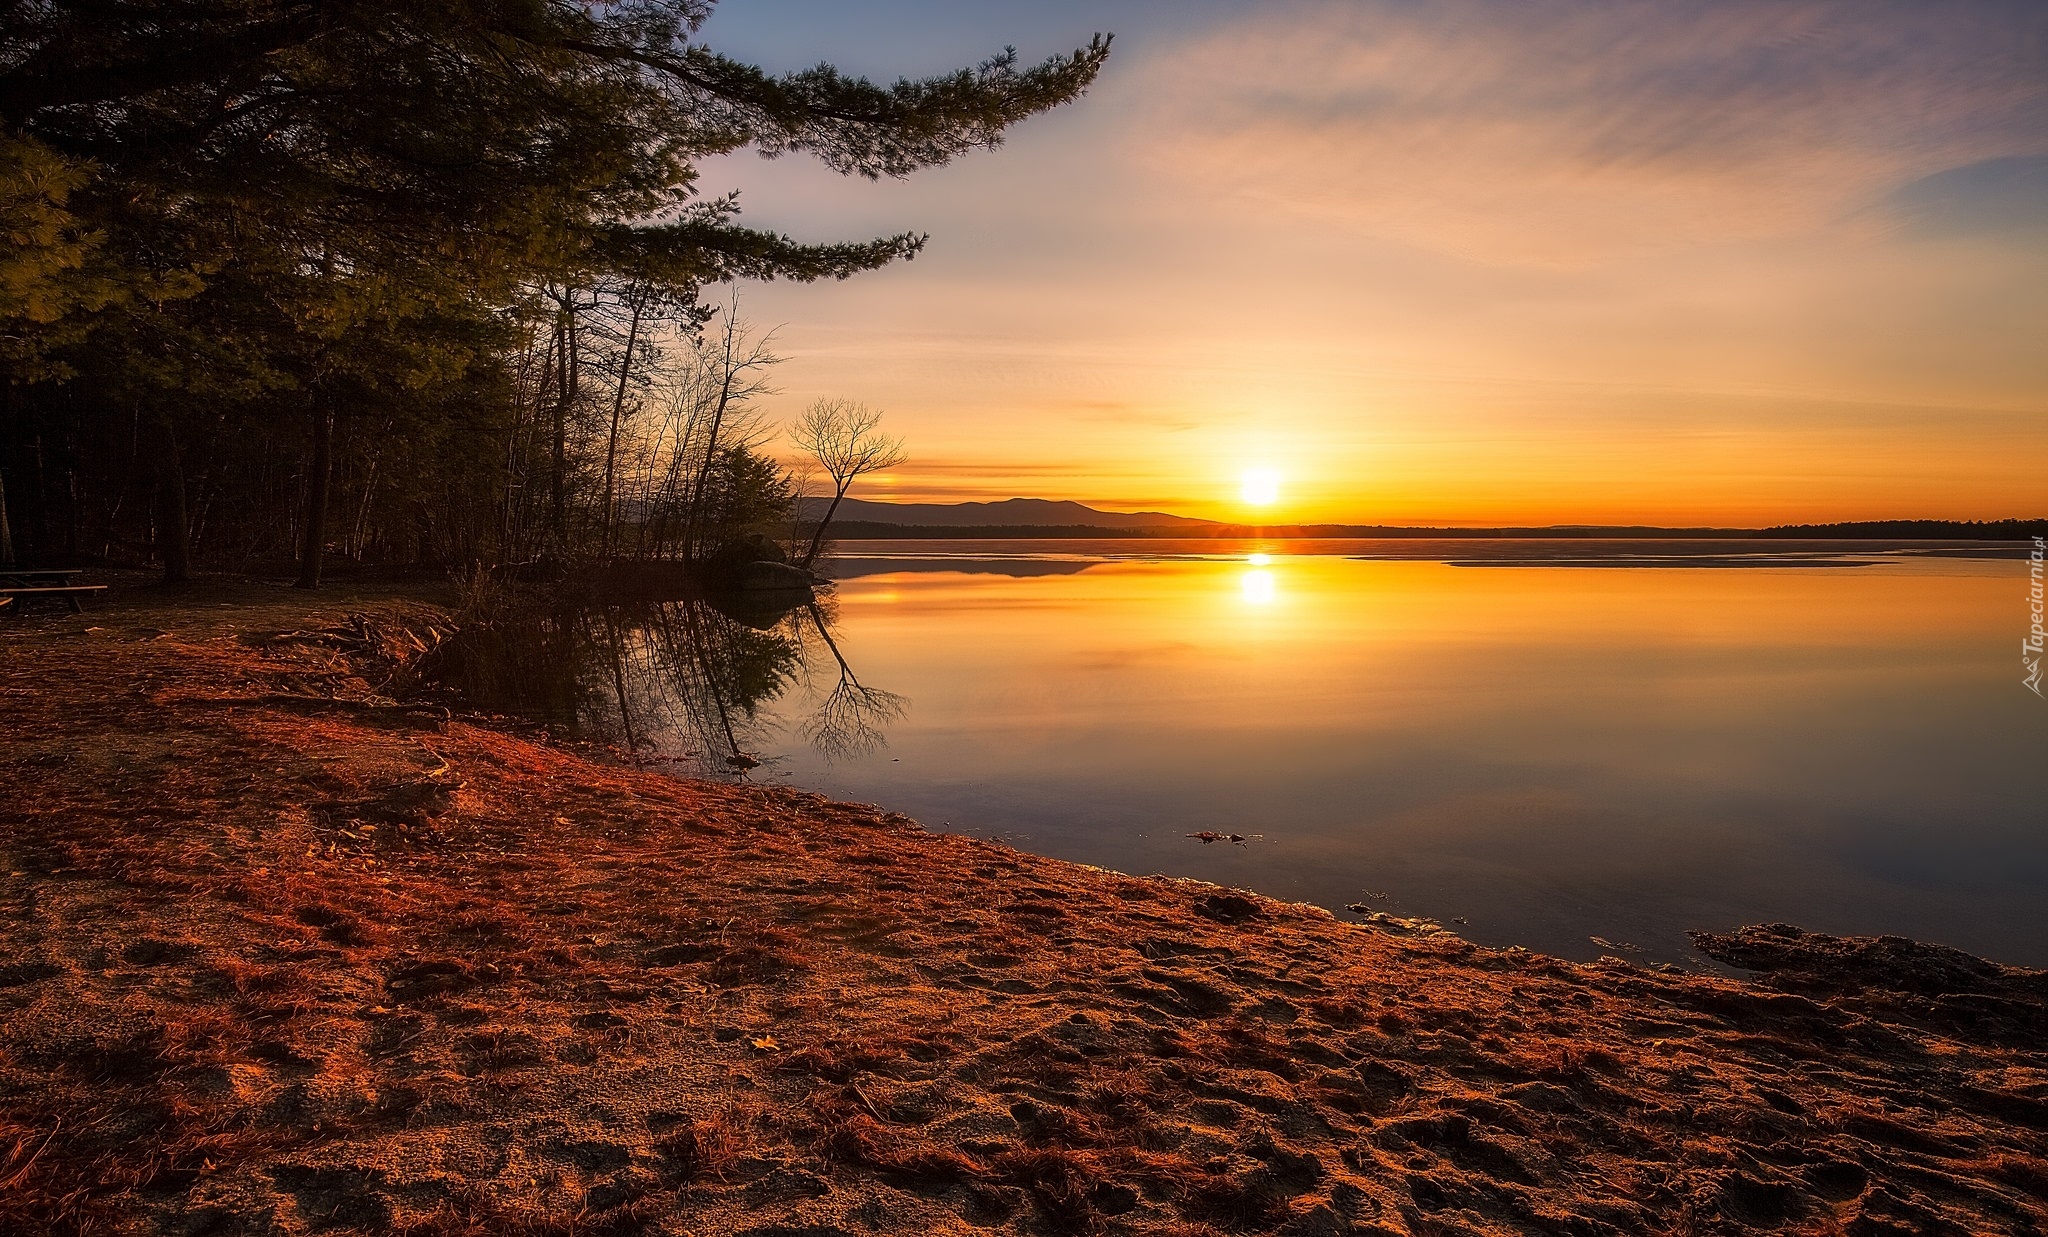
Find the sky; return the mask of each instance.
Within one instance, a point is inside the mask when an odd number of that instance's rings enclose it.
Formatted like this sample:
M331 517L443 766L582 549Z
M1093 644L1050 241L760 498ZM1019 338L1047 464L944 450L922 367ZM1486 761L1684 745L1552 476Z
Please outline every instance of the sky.
M951 501L1029 496L1269 523L1752 525L1860 518L2048 516L2048 6L2033 0L1259 0L1033 0L724 0L699 35L713 48L781 72L824 62L880 80L950 71L1013 45L1032 62L1113 31L1114 54L1086 98L1014 128L1003 145L897 182L842 178L801 157L724 156L702 166L707 192L740 191L745 221L812 241L929 232L916 260L840 283L743 287L743 317L777 330L776 417L834 395L881 408L912 459L858 492L883 501Z

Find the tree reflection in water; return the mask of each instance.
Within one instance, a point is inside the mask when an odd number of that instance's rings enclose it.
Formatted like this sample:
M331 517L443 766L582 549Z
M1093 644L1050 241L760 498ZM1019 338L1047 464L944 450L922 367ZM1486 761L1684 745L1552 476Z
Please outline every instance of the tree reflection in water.
M799 725L804 738L828 761L848 760L871 755L886 745L886 726L904 717L909 702L904 696L861 684L831 634L831 625L820 605L815 602L803 608L812 621L812 627L837 666L837 681Z
M738 776L769 762L789 730L830 762L872 755L886 745L886 727L903 716L909 702L896 694L861 683L834 636L835 619L829 598L784 609L693 599L605 608L530 603L505 605L482 619L472 616L438 654L433 676L459 691L472 708L524 716L585 740L611 745L643 761L674 764L703 776Z

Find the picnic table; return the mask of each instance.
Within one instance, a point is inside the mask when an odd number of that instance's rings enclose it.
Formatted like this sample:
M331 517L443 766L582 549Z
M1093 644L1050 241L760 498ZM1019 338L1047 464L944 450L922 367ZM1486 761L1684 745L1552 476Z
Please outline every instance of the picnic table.
M29 569L13 567L0 567L0 608L19 618L31 601L49 600L65 602L72 613L82 613L82 597L106 591L106 585L78 585L71 582L77 569Z

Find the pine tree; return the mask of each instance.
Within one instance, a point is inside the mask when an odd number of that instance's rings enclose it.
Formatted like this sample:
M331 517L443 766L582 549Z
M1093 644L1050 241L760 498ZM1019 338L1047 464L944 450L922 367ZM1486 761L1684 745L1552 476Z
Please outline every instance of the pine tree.
M696 161L750 146L768 155L805 154L849 175L899 177L998 142L1010 124L1080 96L1103 65L1109 39L1025 68L1012 50L952 75L880 85L824 66L777 76L718 54L696 38L711 6L703 0L444 0L124 0L118 3L8 5L0 16L0 219L16 242L0 261L0 382L36 384L5 448L19 452L28 432L112 436L122 419L157 424L158 458L199 404L220 416L219 391L234 390L233 416L299 420L290 437L303 453L302 584L317 584L338 415L400 400L447 410L429 391L489 388L481 370L507 364L508 322L538 289L621 275L654 290L688 324L698 288L725 279L838 279L916 254L924 238L914 233L843 243L806 243L741 224L737 199L696 196ZM158 468L159 522L174 521L185 481L169 466ZM187 442L210 433L196 422L182 427Z

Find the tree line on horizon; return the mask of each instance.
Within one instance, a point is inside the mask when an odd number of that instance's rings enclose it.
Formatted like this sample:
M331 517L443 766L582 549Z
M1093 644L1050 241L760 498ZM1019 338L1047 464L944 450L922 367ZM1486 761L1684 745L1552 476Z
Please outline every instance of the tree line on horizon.
M699 194L697 163L735 150L813 157L843 175L896 178L999 142L1009 125L1080 96L1106 60L1108 38L1028 67L1010 50L959 72L880 85L824 65L778 76L721 55L698 40L711 0L449 0L124 0L120 3L6 5L0 21L0 391L0 523L25 561L157 562L173 580L196 569L297 561L301 585L318 585L323 556L454 566L629 556L700 559L789 506L795 481L765 454L759 403L773 351L707 288L746 280L843 278L916 255L926 238L912 233L848 243L808 243L741 223L737 197Z
M1936 539L1984 541L2021 541L2048 536L2048 519L2012 519L1984 521L1926 520L1885 520L1772 526L1758 531L1755 536L1769 538L1828 539L1895 539L1899 540Z

